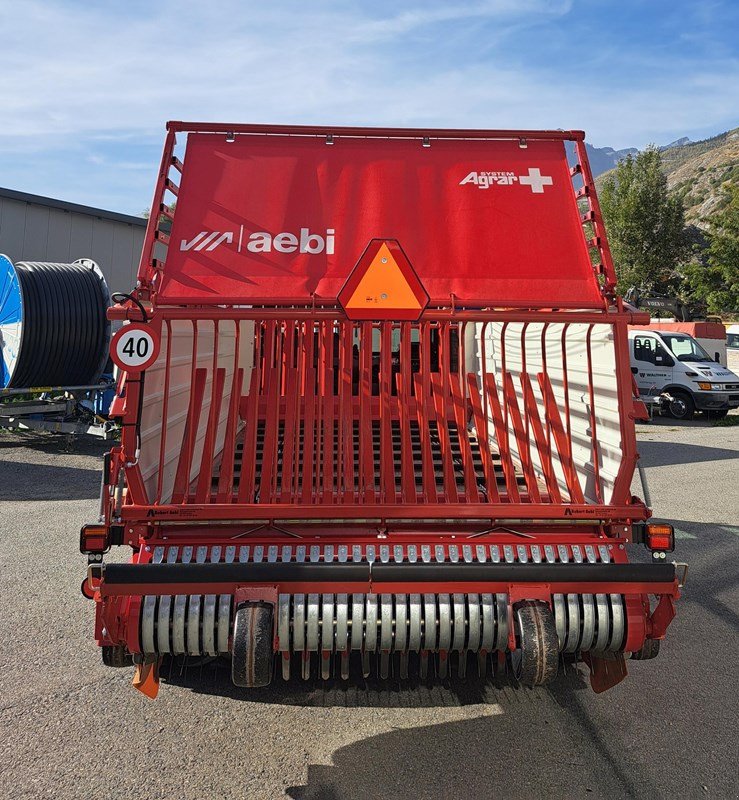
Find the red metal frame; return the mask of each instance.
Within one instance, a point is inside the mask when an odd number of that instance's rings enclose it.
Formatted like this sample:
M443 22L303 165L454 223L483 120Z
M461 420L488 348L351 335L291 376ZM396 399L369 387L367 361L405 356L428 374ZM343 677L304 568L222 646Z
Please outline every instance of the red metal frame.
M157 336L165 329L163 418L155 496L148 496L138 462L140 414L145 376L122 375L113 409L123 422L121 444L112 451L102 502L107 525L123 526L124 541L136 547L133 563L149 564L155 545L285 544L297 541L360 546L363 553L380 542L437 546L455 541L479 544L608 545L614 563L625 563L632 523L649 518L650 510L629 491L637 459L627 325L647 323L648 315L627 309L615 294L616 278L581 131L483 131L250 125L170 122L147 229L135 297L151 304L149 326ZM538 308L459 308L453 295L448 306L425 308L417 321L350 321L335 301L287 308L280 298L265 298L265 307L193 306L163 306L157 303L157 287L166 263L154 255L169 242L162 220L169 224L177 214L166 203L178 193L177 177L187 166L174 155L177 133L237 135L445 139L572 140L578 160L570 174L583 185L572 190L583 206L582 225L594 235L585 243L596 256L594 270L602 287L603 308L567 310L546 300L546 286ZM640 649L646 637L662 638L673 616L679 585L574 582L553 587L490 581L471 583L437 582L412 585L412 592L504 592L511 597L550 597L551 592L623 594L628 618L626 651ZM603 499L599 468L591 338L594 325L610 325L613 332L622 458L610 500ZM167 440L173 322L192 324L192 361L188 412L172 498L163 502L162 474ZM587 324L586 351L589 410L596 502L587 502L573 459L571 391L568 380L567 338L574 324ZM92 587L98 604L96 638L105 645L125 642L134 651L140 649L138 623L142 595L170 594L168 588L155 583L113 590L104 583ZM235 326L234 361L225 370L216 346L209 369L198 362L198 323L212 322L216 332ZM547 364L547 329L561 324L562 404L558 404ZM201 467L194 481L189 477L209 372L211 381ZM465 369L466 326L481 323L479 376ZM241 396L244 377L242 320L254 322L254 360L247 393ZM527 325L541 322L541 371L527 371ZM519 344L523 366L519 379L510 372L506 336L513 323L523 323ZM487 372L486 333L492 323L501 323L499 372ZM305 582L247 589L270 592L335 592L336 583ZM178 585L178 593L238 595L245 587L227 583ZM111 309L110 318L141 321L140 310L127 302ZM223 394L229 394L222 452L215 452ZM373 592L372 581L341 584L341 592ZM382 592L409 592L410 584L382 584ZM493 453L487 429L491 417L500 452ZM244 454L239 473L234 461L240 435ZM559 463L565 483L558 483L554 459ZM648 596L659 597L653 609ZM517 463L509 445L516 444Z

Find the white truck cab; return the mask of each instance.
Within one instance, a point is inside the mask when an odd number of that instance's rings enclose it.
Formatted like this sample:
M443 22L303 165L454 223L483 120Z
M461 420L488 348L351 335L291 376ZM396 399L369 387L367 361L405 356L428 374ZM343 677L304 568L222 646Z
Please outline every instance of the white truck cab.
M724 417L731 409L739 407L739 377L719 363L715 362L697 341L690 334L633 328L629 332L631 366L640 394L651 397L665 393L671 398L668 407L672 416L678 419L691 419L696 411L709 412L715 418Z

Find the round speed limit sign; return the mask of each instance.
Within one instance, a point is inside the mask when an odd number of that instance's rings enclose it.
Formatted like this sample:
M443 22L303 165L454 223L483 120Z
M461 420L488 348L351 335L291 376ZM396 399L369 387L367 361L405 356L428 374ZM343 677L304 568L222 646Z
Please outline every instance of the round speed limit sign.
M130 372L141 372L153 364L159 354L159 339L149 327L142 324L133 323L124 326L113 336L110 347L111 357L115 364L123 370Z

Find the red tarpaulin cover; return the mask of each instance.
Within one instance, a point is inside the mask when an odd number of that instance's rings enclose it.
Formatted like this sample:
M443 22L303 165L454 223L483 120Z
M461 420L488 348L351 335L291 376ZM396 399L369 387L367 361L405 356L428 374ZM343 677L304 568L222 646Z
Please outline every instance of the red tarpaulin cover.
M191 133L188 137L177 207L158 302L163 303L306 303L314 293L318 300L333 300L372 238L397 239L434 303L449 304L452 292L458 305L602 307L601 294L590 262L562 140L529 140L524 149L517 140L432 139L426 148L418 138L336 137L330 145L324 136L239 135L230 143L223 134Z

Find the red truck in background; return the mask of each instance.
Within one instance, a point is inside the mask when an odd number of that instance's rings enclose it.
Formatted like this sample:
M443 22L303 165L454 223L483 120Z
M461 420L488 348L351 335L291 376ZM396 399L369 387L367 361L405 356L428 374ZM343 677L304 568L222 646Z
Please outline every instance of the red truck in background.
M219 656L230 659L234 683L248 688L268 684L274 674L347 678L353 669L387 678L463 676L507 665L517 682L537 686L553 679L562 659L587 662L597 692L618 683L626 674L626 658L653 658L674 614L680 586L670 525L649 523L650 510L630 489L638 458L626 327L648 322L648 315L626 308L615 292L615 276L581 131L477 131L274 126L172 122L168 130L136 286L109 313L125 323L110 346L121 374L111 415L121 419L122 439L105 460L100 522L83 527L80 546L90 562L82 591L95 602L95 637L108 665L136 664L135 685L154 697L162 657ZM111 545L131 548L128 564L103 560ZM650 563L632 563L628 555L636 545L651 551ZM564 151L573 141L579 162L571 169Z

